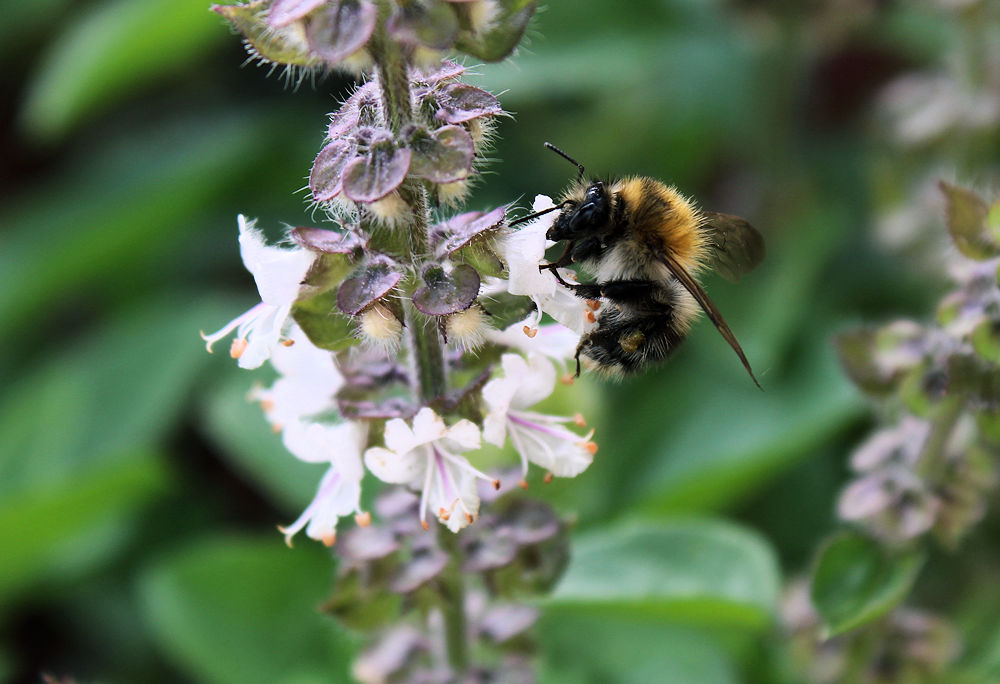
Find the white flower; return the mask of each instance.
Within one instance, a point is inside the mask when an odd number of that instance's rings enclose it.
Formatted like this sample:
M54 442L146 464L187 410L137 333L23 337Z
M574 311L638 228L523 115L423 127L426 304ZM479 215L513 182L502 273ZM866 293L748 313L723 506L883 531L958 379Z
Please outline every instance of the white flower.
M282 375L269 389L255 389L251 394L251 399L260 401L268 420L276 430L305 417L312 416L334 408L334 397L344 383L344 379L337 367L332 352L314 346L298 326L292 324L288 331L288 341L273 348L270 360L272 365Z
M208 335L201 333L209 353L213 344L237 330L230 352L241 368L257 368L267 359L280 340L301 283L314 260L313 253L302 249L286 249L266 244L262 234L255 226L255 221L238 215L240 252L245 266L253 275L262 301L215 333Z
M589 331L596 322L595 312L599 305L579 298L559 282L551 270L539 271L539 265L544 261L546 248L555 243L547 241L545 235L559 212L553 211L525 224L502 240L499 246L502 257L508 268L508 279L505 284L509 294L529 296L536 303L536 312L524 325L527 335L532 336L537 329L542 313L547 313L560 323L580 335ZM538 195L533 204L533 211L541 211L554 206L551 199L543 195ZM559 269L559 276L569 283L576 279L575 274L567 269Z
M476 425L464 418L449 428L431 408L423 407L412 420L412 428L402 419L397 418L387 421L384 436L386 448L374 447L366 451L364 461L370 471L380 479L389 483L406 485L421 492L420 513L421 522L426 527L426 514L429 509L454 532L473 522L478 514L479 500L475 480L480 478L497 485L497 481L476 469L464 458L454 453L480 448L480 431Z
M526 475L529 461L544 468L555 476L572 477L581 473L590 465L598 446L590 440L594 431L582 437L561 425L570 421L582 425L582 417L569 418L524 411L551 394L555 384L555 371L551 363L538 355L526 360L518 354L504 354L501 360L505 376L490 381L483 389L482 395L489 411L484 421L483 439L502 448L508 435L522 459L522 473Z
M532 316L523 321L513 324L502 331L492 330L486 332L487 339L495 344L516 349L526 354L542 354L564 367L565 362L574 358L580 336L568 328L558 323L538 326L531 335L531 324L535 321Z
M369 520L360 511L361 480L364 472L360 455L367 438L367 429L364 424L348 422L332 425L296 421L286 426L283 435L283 442L290 452L301 460L308 462L329 462L330 466L320 483L316 496L300 517L291 526L278 528L285 534L286 543L290 546L292 537L305 526L307 536L331 546L336 538L336 526L340 517L354 513L360 522Z

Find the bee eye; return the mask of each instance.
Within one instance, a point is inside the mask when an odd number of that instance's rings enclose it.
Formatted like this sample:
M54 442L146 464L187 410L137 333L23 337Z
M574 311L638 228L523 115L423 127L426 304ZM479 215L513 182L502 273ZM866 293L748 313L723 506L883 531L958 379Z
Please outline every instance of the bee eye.
M593 200L597 199L601 196L602 192L602 188L598 185L593 185L587 190L586 195L586 200Z

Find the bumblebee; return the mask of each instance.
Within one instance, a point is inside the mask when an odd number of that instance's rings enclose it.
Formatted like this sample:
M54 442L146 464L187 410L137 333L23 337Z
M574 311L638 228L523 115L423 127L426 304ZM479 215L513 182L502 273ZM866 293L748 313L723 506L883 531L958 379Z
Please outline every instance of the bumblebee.
M576 166L580 172L575 183L556 206L513 221L511 226L552 211L560 211L546 235L549 240L566 244L562 255L553 262L540 265L540 270L550 270L563 286L584 299L602 301L593 330L582 337L576 352L577 376L580 372L581 355L597 368L614 375L630 374L668 357L684 339L701 308L735 352L756 385L760 386L736 337L696 278L704 269L711 268L734 283L761 263L765 253L763 237L744 218L700 210L674 188L649 177L628 177L615 181L584 180L584 166L550 143L544 145ZM556 269L579 263L597 282L582 284L566 282Z

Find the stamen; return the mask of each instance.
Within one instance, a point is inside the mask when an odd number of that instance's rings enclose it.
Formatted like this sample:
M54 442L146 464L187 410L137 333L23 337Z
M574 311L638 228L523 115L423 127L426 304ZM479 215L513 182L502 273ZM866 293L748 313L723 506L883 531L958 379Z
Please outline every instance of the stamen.
M230 349L230 356L234 359L239 359L245 351L248 345L246 338L235 338L232 343Z
M466 512L468 513L465 513L465 517L468 523L471 524L475 521L475 517L470 513Z
M498 491L501 487L501 482L499 479L495 479L492 483L494 490Z
M596 322L596 317L593 312L594 311L588 310L585 314L585 318L587 322L592 323Z
M560 378L560 382L565 385L569 386L574 384L575 380L575 375L571 373L568 373Z
M333 532L328 535L324 535L321 539L322 543L327 547L331 547L335 544L336 540L336 534L337 533Z
M361 527L368 527L371 523L372 518L370 512L363 512L365 513L355 514L355 520L356 524Z
M294 345L295 341L292 339L286 339L281 341L281 344L286 347L290 347Z
M524 479L523 479L518 482L518 486L522 489L527 491L529 488L529 483Z
M523 326L523 331L526 336L533 339L538 333L538 328L531 328L527 325Z
M545 484L549 484L552 482L554 475L551 471L547 471L543 478L544 485Z
M589 441L583 444L583 448L587 451L592 455L596 454L598 450L598 446L594 441Z
M573 419L575 424L580 427L586 427L587 423L581 413L576 413Z
M602 303L598 300L587 299L585 302L591 309L595 311L599 309Z
M429 525L426 520L421 519L420 523L422 528L425 531L429 530Z
M439 508L438 516L440 520L445 521L449 520L451 515L449 511L443 507Z

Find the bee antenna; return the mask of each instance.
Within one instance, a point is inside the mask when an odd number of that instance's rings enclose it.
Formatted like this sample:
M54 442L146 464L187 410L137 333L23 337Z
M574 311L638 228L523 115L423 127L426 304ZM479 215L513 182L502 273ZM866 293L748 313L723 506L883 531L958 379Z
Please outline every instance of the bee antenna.
M562 202L552 207L536 212L530 214L512 221L508 225L512 227L520 223L533 219L564 207L568 202Z
M548 142L544 142L544 146L548 149L556 153L577 167L579 171L577 179L577 183L581 181L584 175L584 166L559 148Z

